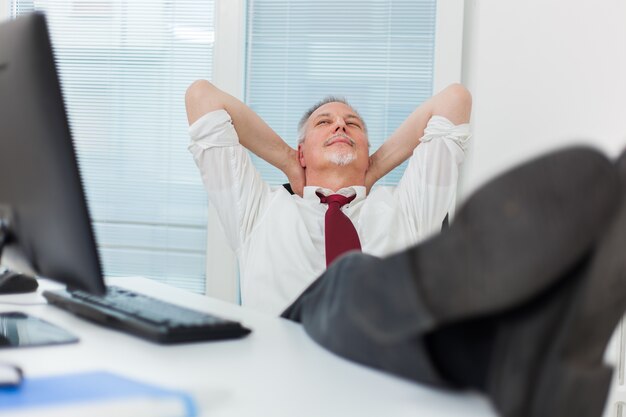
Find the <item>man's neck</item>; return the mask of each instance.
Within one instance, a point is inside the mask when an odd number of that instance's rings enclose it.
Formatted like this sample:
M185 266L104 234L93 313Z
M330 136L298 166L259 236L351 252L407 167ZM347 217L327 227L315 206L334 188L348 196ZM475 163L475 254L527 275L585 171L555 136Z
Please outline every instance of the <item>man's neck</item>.
M321 171L306 171L306 186L315 186L329 189L333 191L337 191L343 188L351 186L365 186L365 177L363 173L358 173L346 167L337 167L336 169L332 169Z

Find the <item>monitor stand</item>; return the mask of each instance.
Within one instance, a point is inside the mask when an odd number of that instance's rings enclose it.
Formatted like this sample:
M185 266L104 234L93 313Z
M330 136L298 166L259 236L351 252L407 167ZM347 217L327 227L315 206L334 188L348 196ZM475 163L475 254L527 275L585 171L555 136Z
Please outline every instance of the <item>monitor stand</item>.
M0 294L10 294L34 292L38 287L38 282L33 276L12 270L5 267L0 262ZM0 211L0 260L1 262L3 249L6 243L8 242L10 233L8 217L3 215Z

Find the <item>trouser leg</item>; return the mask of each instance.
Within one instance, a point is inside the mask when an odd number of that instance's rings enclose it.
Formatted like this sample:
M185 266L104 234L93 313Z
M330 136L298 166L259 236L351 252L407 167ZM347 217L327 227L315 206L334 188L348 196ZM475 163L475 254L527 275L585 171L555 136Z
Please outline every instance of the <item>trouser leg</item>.
M448 385L436 369L420 336L421 325L414 318L421 316L423 307L418 299L409 265L394 264L394 274L389 274L383 270L383 260L359 253L352 253L343 258L318 279L282 316L302 323L308 334L321 345L339 355L363 364L414 380L439 386ZM385 285L379 285L379 279L385 279Z

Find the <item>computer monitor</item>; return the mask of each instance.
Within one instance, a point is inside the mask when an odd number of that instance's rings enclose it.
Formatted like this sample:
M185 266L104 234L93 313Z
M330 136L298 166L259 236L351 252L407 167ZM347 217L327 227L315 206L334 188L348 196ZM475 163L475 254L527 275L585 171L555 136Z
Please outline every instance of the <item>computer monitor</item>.
M0 24L0 218L8 237L1 260L4 264L24 260L36 274L65 284L71 289L78 289L100 295L105 292L103 276L78 167L44 14L34 13Z

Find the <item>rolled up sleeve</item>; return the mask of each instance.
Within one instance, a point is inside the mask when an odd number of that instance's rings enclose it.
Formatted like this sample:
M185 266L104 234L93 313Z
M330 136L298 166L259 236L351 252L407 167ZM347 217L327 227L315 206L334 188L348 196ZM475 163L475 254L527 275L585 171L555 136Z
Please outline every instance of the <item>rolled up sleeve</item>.
M452 216L456 199L460 167L464 160L466 151L470 145L471 135L469 124L455 125L446 118L441 116L433 116L429 121L418 146L415 149L396 191L396 197L399 203L420 239L440 230L443 220L449 212Z
M211 203L215 206L232 249L237 251L251 232L262 211L269 192L269 187L262 179L253 164L246 149L240 144L230 116L225 110L218 110L206 114L189 127L190 142L188 147L200 171L203 183Z

